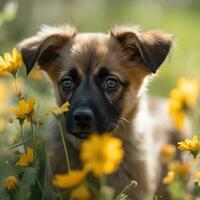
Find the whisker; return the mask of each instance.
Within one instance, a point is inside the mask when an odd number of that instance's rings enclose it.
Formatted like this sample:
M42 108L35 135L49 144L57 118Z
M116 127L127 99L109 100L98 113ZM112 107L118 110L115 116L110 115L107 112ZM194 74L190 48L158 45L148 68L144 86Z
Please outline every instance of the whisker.
M108 122L111 123L111 127L110 125L109 129L112 129L112 126L119 130L120 128L117 124L110 120L114 120L111 118L107 118Z
M119 118L125 122L130 123L132 123L130 121L123 117L121 117Z
M121 126L122 127L126 127L126 124L130 124L131 122L125 118L123 117L119 117L112 115L110 117L109 115L109 120L112 120L110 122L114 120L116 120L118 125L120 125L117 127Z

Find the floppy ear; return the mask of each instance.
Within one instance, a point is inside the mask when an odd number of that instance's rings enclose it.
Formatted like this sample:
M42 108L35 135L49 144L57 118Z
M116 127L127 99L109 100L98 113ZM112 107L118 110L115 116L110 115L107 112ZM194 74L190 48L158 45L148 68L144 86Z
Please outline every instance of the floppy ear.
M76 32L76 28L75 28L71 26L66 26L55 28L56 27L43 26L36 36L27 39L23 41L19 44L19 46L21 50L23 60L25 64L27 70L27 74L30 72L36 62L41 66L41 68L45 69L45 65L46 66L54 60L58 56L58 50L64 46L69 40L75 36Z
M123 26L117 26L110 29L110 33L112 37L116 38L125 50L128 50L129 53L135 55L140 56L145 66L149 68L151 72L155 73L161 64L162 64L169 53L171 48L174 41L174 37L170 34L164 33L160 31L156 30L144 31L140 31L136 28L134 28Z

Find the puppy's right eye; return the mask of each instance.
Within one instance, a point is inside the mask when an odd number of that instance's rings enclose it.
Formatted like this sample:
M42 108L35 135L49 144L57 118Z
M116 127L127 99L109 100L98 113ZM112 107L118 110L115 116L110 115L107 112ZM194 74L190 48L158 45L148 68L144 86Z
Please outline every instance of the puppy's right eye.
M111 92L114 91L115 91L119 88L120 84L119 79L118 81L117 77L113 76L108 76L105 81L105 88L106 90Z
M71 77L64 77L66 78L62 79L61 84L62 89L64 90L68 90L72 89L74 85L73 81Z

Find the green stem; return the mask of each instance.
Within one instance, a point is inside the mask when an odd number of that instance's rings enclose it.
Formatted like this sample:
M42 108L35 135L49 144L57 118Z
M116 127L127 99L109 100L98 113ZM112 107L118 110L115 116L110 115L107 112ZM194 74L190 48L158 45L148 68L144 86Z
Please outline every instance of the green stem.
M73 200L73 196L70 196L70 200Z
M48 152L46 152L47 154L47 163L49 170L49 171L51 178L53 177L53 173L52 170L48 156ZM62 198L62 196L58 188L56 186L56 191L58 195L60 200L64 200Z
M24 148L24 152L27 153L26 148L25 138L24 134L23 125L20 121L19 124L20 122L20 127L22 139Z
M98 191L96 187L95 189L95 187L92 183L88 182L87 183L87 184L89 188L92 192L92 193L97 194L100 192Z
M36 133L38 134L36 136L37 138L40 132L40 126L42 125L36 125L37 129Z
M46 193L47 189L45 188L47 188L48 176L48 166L46 162L45 171L44 184L44 192L43 192L41 200L44 200L45 198ZM47 155L47 154L46 153L46 155Z
M64 135L64 134L61 122L62 121L58 120L58 123L61 135L63 145L64 149L64 151L67 163L68 173L71 169L70 168L70 165L68 153L65 140Z
M39 187L41 194L43 194L43 191L42 186L38 178L38 175L36 178L36 181Z
M11 190L11 192L15 200L17 200L16 192L15 188L14 190Z
M106 185L107 179L106 181L106 176L105 175L101 175L100 178L100 182L101 186L102 186Z
M49 173L49 177L52 178L53 178L53 173L49 159L48 152L48 145L46 141L45 150L47 158L45 159L47 159L46 162ZM62 196L58 188L56 186L55 188L57 193L60 200L64 200L62 198ZM46 140L47 138L46 132L48 131L45 131L45 136Z
M129 184L126 186L125 187L116 198L115 200L120 200L120 198L122 195L123 194L129 189L132 185L136 187L137 185L138 184L134 181L131 181L130 184Z
M106 178L106 176L105 175L101 175L99 178L100 188L100 198L104 198L105 195L103 191L103 186L105 186L107 181Z
M17 73L15 74L13 74L14 81L15 89L16 96L19 97L18 94L17 81Z
M13 146L8 149L13 149L25 144L30 142L31 141L33 140L31 139L29 139L19 144Z
M35 162L36 159L36 154L35 141L34 133L33 124L33 120L31 116L30 120L31 118L31 128L32 138L33 152L33 156Z
M49 179L48 175L51 176L48 174L50 171L50 167L48 163L49 163L48 160L48 148L47 144L48 146L47 137L47 132L45 129L45 154L46 158L45 169L44 186L44 192L42 196L41 200L44 200L46 198L47 184L49 183Z

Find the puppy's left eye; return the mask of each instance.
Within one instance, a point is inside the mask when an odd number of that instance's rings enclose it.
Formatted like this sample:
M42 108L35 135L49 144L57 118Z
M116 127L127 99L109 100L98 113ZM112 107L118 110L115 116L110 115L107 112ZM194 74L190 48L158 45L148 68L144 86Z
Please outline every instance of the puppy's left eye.
M118 89L120 85L120 84L119 80L115 77L114 76L110 76L106 78L105 82L105 86L108 91L113 91Z
M73 83L72 78L68 76L69 77L65 77L61 82L61 87L65 90L69 90L73 88Z

